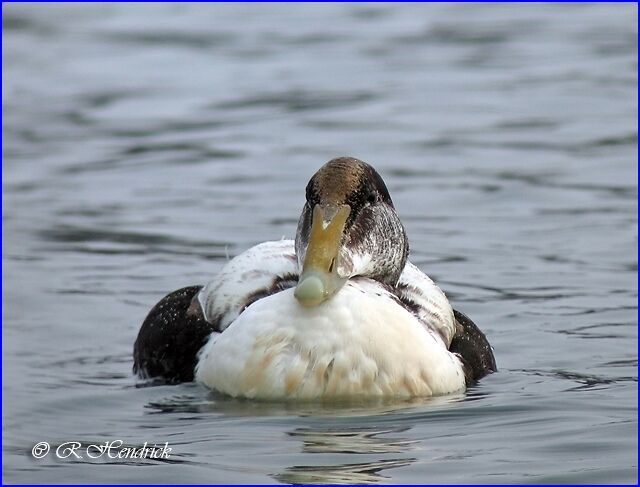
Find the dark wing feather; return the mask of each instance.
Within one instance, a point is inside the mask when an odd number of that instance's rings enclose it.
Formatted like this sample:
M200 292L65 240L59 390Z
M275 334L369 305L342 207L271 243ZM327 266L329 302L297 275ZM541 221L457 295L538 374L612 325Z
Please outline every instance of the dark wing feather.
M203 286L190 286L175 291L167 295L152 308L142 325L134 346L134 373L145 378L158 377L169 383L175 383L192 381L198 352L216 328L205 320L198 302L194 298Z
M493 353L492 348L484 334L471 319L461 312L454 310L454 315L456 322L456 331L450 345L450 351L459 354L462 360L464 368L466 381L468 385L474 383L483 377L493 372L498 371Z

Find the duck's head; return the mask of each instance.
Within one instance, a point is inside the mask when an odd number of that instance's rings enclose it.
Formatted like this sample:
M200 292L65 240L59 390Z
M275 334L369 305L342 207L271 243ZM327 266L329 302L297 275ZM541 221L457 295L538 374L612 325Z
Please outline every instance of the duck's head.
M329 161L314 174L306 188L306 201L299 220L295 243L296 252L301 271L294 295L303 306L316 306L335 295L351 277L364 276L395 287L406 263L409 247L408 240L404 228L397 215L385 184L374 168L362 161L349 157L341 157Z

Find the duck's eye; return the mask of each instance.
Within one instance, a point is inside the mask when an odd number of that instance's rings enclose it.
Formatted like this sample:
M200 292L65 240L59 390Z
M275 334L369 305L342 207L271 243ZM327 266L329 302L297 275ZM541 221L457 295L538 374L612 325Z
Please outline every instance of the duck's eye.
M375 192L372 192L368 194L366 201L370 204L375 204L377 201L377 196Z
M313 192L308 192L306 195L306 201L310 208L313 208L319 201L319 199L316 194L312 193Z

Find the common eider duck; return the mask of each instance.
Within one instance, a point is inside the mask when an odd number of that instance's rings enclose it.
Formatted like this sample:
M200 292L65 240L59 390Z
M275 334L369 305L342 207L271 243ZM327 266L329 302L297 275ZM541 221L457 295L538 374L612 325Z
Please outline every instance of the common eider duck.
M306 200L299 219L295 239L260 243L229 261L208 285L184 287L167 295L147 314L134 345L134 372L144 378L158 377L169 384L194 380L208 387L234 397L269 399L301 399L382 396L411 397L441 395L461 390L497 368L492 350L484 334L465 314L453 309L445 295L431 279L407 260L409 252L408 238L382 178L371 165L349 156L330 160L313 175L306 188Z

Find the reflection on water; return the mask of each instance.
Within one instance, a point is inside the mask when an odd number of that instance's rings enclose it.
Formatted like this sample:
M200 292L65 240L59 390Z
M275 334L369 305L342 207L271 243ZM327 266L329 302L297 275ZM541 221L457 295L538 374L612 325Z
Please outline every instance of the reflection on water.
M445 396L421 398L395 398L391 397L343 398L320 401L261 401L239 398L230 398L215 392L209 392L205 395L171 395L160 400L148 403L145 407L152 413L203 412L220 413L231 416L262 416L295 415L300 417L329 416L337 416L343 418L399 413L403 411L411 411L423 407L427 407L434 410L444 410L467 398L466 393L458 392ZM144 386L145 382L139 383ZM152 381L149 385L154 385Z
M391 433L402 433L409 430L410 426L399 426L394 428L379 429L375 428L300 428L288 433L288 435L303 442L302 451L310 453L394 453L408 451L416 442L405 438L385 436Z
M298 428L286 434L296 440L301 440L303 453L319 453L368 455L405 453L415 447L417 442L401 435L411 426L398 426L389 428L353 427L330 428L316 427ZM378 459L366 462L353 463L312 465L295 465L287 468L282 472L272 476L283 483L300 484L364 483L369 484L377 483L387 478L382 472L388 469L409 465L417 460L409 455L408 457Z
M205 392L195 385L195 394L170 395L145 405L150 414L212 415L238 419L269 418L289 424L288 418L297 417L304 425L286 431L285 435L292 441L295 449L305 455L321 456L317 463L308 464L294 463L286 466L280 471L269 475L280 482L297 484L366 483L377 483L388 478L386 470L409 465L416 461L416 450L420 450L419 441L412 436L411 430L413 425L425 420L425 416L456 414L456 404L461 401L481 399L483 392L458 393L443 397L399 399L389 398L351 398L320 403L309 401L254 401L243 399L233 399L211 392ZM353 455L371 457L368 461L354 462ZM194 421L203 416L193 416ZM331 462L331 458L341 460Z
M382 460L369 462L330 466L295 466L287 468L285 472L278 474L272 476L283 483L290 484L374 484L390 478L380 472L384 470L406 466L416 461L415 457L406 459L392 460Z

